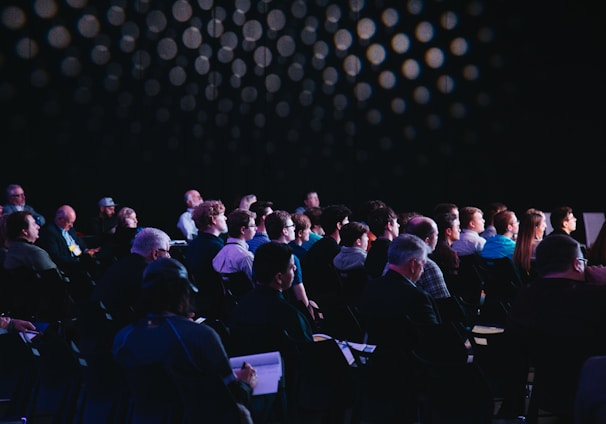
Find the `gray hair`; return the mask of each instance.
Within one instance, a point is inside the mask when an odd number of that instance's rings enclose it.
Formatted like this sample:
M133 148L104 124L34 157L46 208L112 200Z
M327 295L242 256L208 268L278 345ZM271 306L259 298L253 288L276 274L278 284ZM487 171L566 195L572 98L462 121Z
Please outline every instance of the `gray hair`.
M167 233L159 229L151 227L146 227L136 234L130 251L133 253L139 254L146 257L150 256L155 249L164 249L170 242L170 238Z
M401 265L412 259L425 260L432 249L419 237L412 234L405 233L400 235L391 242L388 249L388 263L396 265Z

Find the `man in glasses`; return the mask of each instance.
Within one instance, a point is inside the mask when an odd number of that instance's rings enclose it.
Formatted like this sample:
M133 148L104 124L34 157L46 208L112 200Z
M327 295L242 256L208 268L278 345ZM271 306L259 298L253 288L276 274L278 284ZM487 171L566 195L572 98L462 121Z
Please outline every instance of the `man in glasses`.
M7 215L16 211L29 211L32 215L39 226L43 226L46 222L45 217L34 210L34 208L26 203L25 193L22 187L17 184L11 184L6 188L6 193L8 202L4 205L2 214Z

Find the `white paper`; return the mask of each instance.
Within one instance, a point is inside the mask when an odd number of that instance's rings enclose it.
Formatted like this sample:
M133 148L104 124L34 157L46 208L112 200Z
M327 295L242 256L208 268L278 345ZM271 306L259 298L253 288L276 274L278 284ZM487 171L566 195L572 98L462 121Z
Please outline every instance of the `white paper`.
M233 370L240 370L244 362L250 363L257 372L257 384L253 391L253 396L274 393L278 392L279 383L282 376L283 367L282 362L282 358L279 351L240 356L230 358L230 364Z

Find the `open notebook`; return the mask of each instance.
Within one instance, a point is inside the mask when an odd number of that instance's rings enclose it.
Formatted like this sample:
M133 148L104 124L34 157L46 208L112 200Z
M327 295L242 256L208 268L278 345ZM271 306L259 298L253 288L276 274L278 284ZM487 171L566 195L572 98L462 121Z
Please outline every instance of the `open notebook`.
M278 392L279 384L283 374L283 367L282 358L279 351L270 352L232 357L230 359L230 365L234 371L241 368L244 362L250 363L257 372L257 384L253 391L253 396L274 393Z

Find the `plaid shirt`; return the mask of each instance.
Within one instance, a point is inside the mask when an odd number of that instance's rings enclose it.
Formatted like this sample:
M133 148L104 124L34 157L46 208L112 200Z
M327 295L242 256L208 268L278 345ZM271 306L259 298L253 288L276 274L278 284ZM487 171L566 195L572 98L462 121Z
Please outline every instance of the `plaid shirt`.
M426 263L424 266L424 271L420 278L416 284L435 299L443 298L451 296L446 285L443 274L438 265L432 259L428 258Z

